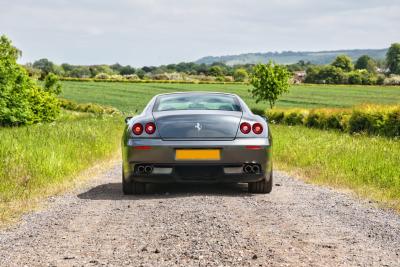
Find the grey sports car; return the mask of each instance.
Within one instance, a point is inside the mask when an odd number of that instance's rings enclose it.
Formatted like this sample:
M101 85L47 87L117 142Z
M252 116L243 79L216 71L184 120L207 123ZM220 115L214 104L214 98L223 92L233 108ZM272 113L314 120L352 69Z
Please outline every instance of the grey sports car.
M272 189L272 172L271 151L272 139L266 119L252 113L248 107L240 97L234 94L201 92L192 92L188 93L174 93L157 95L151 100L140 115L133 117L127 117L122 142L123 169L122 174L122 188L124 194L138 194L145 193L146 183L169 183L173 182L198 183L248 183L248 190L252 193L269 193Z

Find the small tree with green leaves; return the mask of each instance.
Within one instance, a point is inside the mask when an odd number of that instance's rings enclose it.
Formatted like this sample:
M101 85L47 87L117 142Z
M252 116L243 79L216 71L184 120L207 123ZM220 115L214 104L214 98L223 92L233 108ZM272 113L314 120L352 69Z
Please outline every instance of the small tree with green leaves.
M253 72L250 78L250 83L253 87L250 91L252 95L256 100L256 103L264 101L269 103L271 108L274 106L279 96L288 91L289 85L289 80L291 76L288 70L284 66L276 64L270 61L268 64L259 64L253 67Z
M357 59L355 66L355 69L360 70L364 69L372 73L376 73L376 61L367 55L363 55Z
M246 70L242 68L238 68L240 69L235 70L233 76L235 81L239 82L243 82L248 79L248 74Z
M353 70L354 68L354 64L353 66L352 60L349 56L345 55L338 55L334 61L333 61L331 65L335 67L339 68L346 72L349 72Z
M387 65L390 71L390 73L395 74L400 74L400 43L393 43L390 47L386 55L386 57Z
M62 92L61 87L61 83L60 85L58 76L52 73L50 73L45 77L44 84L44 90L50 93L52 93L56 95L58 95Z

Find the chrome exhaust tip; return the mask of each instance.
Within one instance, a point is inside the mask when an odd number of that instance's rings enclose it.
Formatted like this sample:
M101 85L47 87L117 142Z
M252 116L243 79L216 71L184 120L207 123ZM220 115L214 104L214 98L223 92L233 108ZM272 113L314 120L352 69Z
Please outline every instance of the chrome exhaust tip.
M247 164L245 165L244 165L243 169L245 173L252 173L253 169L251 165Z
M258 165L254 165L253 167L252 165L252 169L253 173L257 173L256 174L260 173L260 167Z
M139 174L140 173L141 173L145 172L145 167L143 166L138 166L137 170Z
M148 174L152 173L153 169L153 167L149 165L145 167L145 173Z

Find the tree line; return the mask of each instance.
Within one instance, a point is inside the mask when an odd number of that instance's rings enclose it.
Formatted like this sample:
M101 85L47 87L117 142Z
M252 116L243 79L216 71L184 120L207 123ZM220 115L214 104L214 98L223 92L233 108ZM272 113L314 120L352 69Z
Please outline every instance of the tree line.
M129 65L122 65L118 63L110 65L74 65L66 63L58 65L45 58L24 65L30 76L36 77L43 80L50 72L62 77L108 79L137 79L160 80L191 80L217 81L230 82L235 81L239 82L248 81L249 77L254 72L254 64L244 64L231 66L224 63L218 62L209 65L205 64L197 64L193 62L183 62L176 64L172 64L157 66L147 66L136 68ZM339 55L331 64L325 65L317 65L302 60L294 64L284 65L290 73L295 73L301 71L306 71L304 82L308 83L331 84L400 84L400 80L398 76L394 76L400 74L400 43L393 43L388 51L385 60L376 60L367 55L363 55L354 62L348 55Z
M400 81L396 75L400 75L400 43L396 43L391 45L387 53L385 64L380 64L380 67L377 61L367 55L364 55L360 57L353 63L351 58L345 55L339 55L330 65L319 65L309 66L306 71L305 83L332 84L363 84L367 85L380 84L400 84Z

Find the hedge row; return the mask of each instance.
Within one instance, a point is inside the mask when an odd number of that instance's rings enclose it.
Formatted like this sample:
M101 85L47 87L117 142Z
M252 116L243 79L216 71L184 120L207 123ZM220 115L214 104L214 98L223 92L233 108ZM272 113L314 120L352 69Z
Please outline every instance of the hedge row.
M301 109L279 110L270 110L264 113L268 118L268 120L272 123L291 125L303 125L310 128L327 129L334 129L353 134L356 133L365 133L371 135L376 135L390 137L400 137L400 105L389 106L369 105L363 105L361 106L357 106L352 109L317 109L307 110ZM260 114L260 110L256 110L253 112Z
M201 81L195 80L191 81L177 80L139 80L117 79L107 79L85 78L80 78L64 77L60 77L61 82L62 81L68 81L89 82L114 82L135 83L161 83L182 84L247 84L244 82L232 82L212 81Z
M120 111L112 107L98 105L98 104L89 103L79 104L73 101L65 99L60 98L59 100L61 108L68 110L98 114L118 114L121 112Z

